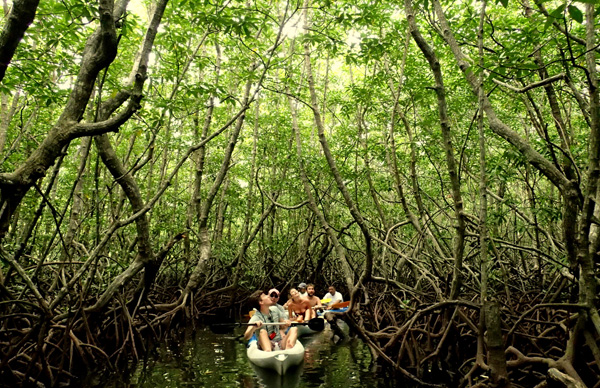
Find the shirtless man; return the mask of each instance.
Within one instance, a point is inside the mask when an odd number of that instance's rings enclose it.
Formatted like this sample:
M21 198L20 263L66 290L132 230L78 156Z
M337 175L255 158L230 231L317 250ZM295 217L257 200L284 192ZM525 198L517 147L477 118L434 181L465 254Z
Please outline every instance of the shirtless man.
M309 302L311 306L311 308L315 309L322 308L322 306L321 301L319 297L315 296L315 291L314 284L308 284L307 287L307 299Z
M291 300L288 306L289 316L291 320L295 313L298 322L309 321L313 316L313 311L310 302L305 298L301 297L297 289L293 288L290 290Z

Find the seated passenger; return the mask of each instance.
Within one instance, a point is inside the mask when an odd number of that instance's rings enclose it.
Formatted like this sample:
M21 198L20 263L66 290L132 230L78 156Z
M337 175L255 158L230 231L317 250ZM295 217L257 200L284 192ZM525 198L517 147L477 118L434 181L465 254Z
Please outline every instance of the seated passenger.
M288 312L286 308L278 303L279 302L280 294L278 290L274 288L273 288L268 291L268 294L271 299L274 303L274 307L276 307L284 319L288 319Z
M335 287L331 284L328 289L328 293L324 295L323 299L329 299L329 301L323 304L329 308L333 305L339 303L343 302L343 298L341 294L342 293L337 292Z
M291 300L288 306L288 310L290 319L295 315L298 322L309 321L313 316L313 311L311 308L310 302L305 298L301 297L297 289L293 288L290 290Z
M308 284L307 287L307 292L308 296L307 299L313 309L317 309L322 307L321 301L319 297L315 296L315 291L314 284Z
M300 296L305 297L305 298L308 297L307 288L307 284L303 282L301 282L298 286L298 288L297 288L300 294Z
M264 351L270 351L280 349L292 348L295 344L297 339L297 327L291 327L285 334L282 330L289 326L292 322L283 318L270 297L260 290L254 292L249 299L250 302L257 310L254 315L250 318L249 323L254 323L257 325L249 325L244 334L244 339L249 340L255 332L257 332L258 346ZM287 324L280 326L267 324L267 323L284 322Z

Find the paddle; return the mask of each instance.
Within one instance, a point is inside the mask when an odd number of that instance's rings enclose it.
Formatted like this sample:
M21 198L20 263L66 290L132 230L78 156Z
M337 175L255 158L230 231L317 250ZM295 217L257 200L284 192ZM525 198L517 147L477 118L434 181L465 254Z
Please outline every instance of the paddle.
M333 304L326 309L328 310L340 309L343 308L348 307L350 302L348 301L344 302L340 302ZM325 310L326 308L326 306L313 306L312 309L316 309Z
M350 302L351 301L345 301L347 302L342 302L336 303L330 306L329 305L329 309L339 309L344 308L349 306Z
M225 334L230 332L234 327L245 326L255 326L257 323L237 323L227 323L215 324L209 325L210 330L217 334ZM290 326L307 325L311 330L318 331L322 331L324 328L324 320L320 318L313 318L306 322L292 322ZM263 325L280 326L287 324L283 322L273 322L271 323L263 323Z

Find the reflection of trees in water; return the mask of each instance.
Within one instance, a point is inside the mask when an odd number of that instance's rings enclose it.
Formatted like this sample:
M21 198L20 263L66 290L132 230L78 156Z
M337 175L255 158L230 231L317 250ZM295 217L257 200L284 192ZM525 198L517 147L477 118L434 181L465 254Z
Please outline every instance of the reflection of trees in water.
M251 363L250 364L254 372L259 379L261 384L260 387L271 388L294 388L298 386L301 380L301 377L304 369L303 364L289 368L287 372L283 375L281 375L270 369L262 368Z
M364 371L368 372L368 365L371 359L367 348L360 341L350 340L342 344L334 344L331 340L331 332L325 330L325 332L310 339L309 343L305 344L306 353L304 365L304 377L316 386L322 385L329 387L347 387L365 385L372 385L370 382L374 380L374 375L369 376L362 373Z
M310 343L305 345L307 355L305 359L303 381L307 383L306 387L341 387L345 388L366 386L373 387L395 387L400 386L408 388L412 386L404 381L400 381L393 376L384 375L381 371L376 369L376 364L371 364L371 355L367 346L359 339L347 337L343 342L335 343L331 341L331 334L327 331Z
M177 341L170 341L159 344L137 368L131 377L132 383L140 387L164 387L179 386L186 383L211 387L220 387L224 385L237 386L240 382L242 387L254 387L252 370L248 367L243 346L235 336L215 335L205 330L199 330L193 335L185 334Z
M234 386L246 388L280 388L341 387L345 388L360 387L392 387L389 382L369 371L371 357L368 348L360 340L350 339L341 344L334 344L328 331L301 339L305 349L305 362L298 367L292 368L282 377L273 371L255 366L248 361L246 354L246 344L234 335L217 335L209 331L201 331L182 335L179 340L158 343L145 354L144 358L128 376L123 375L103 386L110 388L131 385L138 387L179 387L188 385L215 388Z

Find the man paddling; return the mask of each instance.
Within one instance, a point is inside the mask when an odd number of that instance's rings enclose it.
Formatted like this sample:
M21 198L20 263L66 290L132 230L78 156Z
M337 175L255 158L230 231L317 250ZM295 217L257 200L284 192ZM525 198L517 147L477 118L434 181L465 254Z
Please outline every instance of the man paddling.
M249 323L255 323L255 325L249 325L244 334L244 339L249 340L256 331L257 334L258 344L261 349L268 352L274 350L291 348L295 345L297 338L297 327L292 327L284 333L280 331L280 327L284 329L290 326L291 322L283 317L275 306L275 302L270 298L270 296L259 290L254 292L249 298L250 303L257 309L256 313L250 318ZM275 323L277 322L283 322L287 324L280 326L276 325L265 325L265 323Z
M326 308L330 308L329 306L343 302L343 298L341 294L336 289L333 285L330 285L328 289L328 293L324 295L323 299L325 300L328 299L330 300L324 305L328 307Z

